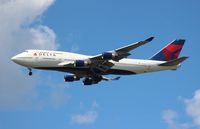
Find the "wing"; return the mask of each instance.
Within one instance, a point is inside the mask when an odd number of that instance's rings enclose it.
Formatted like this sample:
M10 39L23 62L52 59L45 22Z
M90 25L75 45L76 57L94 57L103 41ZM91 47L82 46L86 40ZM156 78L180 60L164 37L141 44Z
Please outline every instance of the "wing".
M97 69L101 71L103 73L110 69L114 64L111 62L109 61L111 60L118 61L122 59L122 58L126 58L127 56L132 55L129 52L134 49L147 43L153 40L154 37L151 37L147 39L146 40L137 42L114 50L113 51L105 52L102 54L100 54L84 60L66 61L62 62L58 64L59 66L68 67L85 67L83 66L90 67L92 69Z
M155 37L151 37L143 41L141 41L134 43L131 44L114 50L113 51L105 52L102 54L97 55L89 59L92 61L98 61L102 62L106 60L110 60L119 61L120 59L128 57L128 56L132 54L128 53L132 50L133 50L138 47L143 45L153 40L154 38Z
M133 43L124 47L117 49L114 51L121 53L126 53L134 49L147 43L153 40L154 38L155 37L151 37L143 41L138 41L140 42Z

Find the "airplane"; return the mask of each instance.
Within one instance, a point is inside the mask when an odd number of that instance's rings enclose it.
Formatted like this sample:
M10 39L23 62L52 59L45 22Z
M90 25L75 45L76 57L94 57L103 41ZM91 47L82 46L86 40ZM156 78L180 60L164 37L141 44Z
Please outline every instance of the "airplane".
M178 39L173 41L167 45L162 49L150 58L145 60L143 59L132 59L126 58L130 55L130 51L148 43L154 39L154 37L150 37L142 41L136 42L126 46L110 51L104 52L100 54L93 56L89 56L75 53L59 51L39 50L27 50L17 55L12 57L11 60L17 64L28 68L30 77L32 74L32 69L48 70L52 70L64 72L70 73L64 76L64 82L70 82L77 81L83 78L83 84L87 86L98 83L103 80L107 81L112 80L119 80L121 77L109 78L104 75L112 74L115 75L129 75L160 71L167 70L175 70L180 67L181 63L189 57L185 56L178 58L181 51L185 42L185 39Z

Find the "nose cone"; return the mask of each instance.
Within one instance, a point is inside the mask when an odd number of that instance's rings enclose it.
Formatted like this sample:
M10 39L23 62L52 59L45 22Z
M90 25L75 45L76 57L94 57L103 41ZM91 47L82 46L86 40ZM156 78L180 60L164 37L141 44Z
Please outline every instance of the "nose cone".
M10 59L17 64L20 64L24 61L21 59L21 55L19 54L14 56Z
M12 61L16 63L17 61L17 56L13 56L11 59Z
M23 66L27 67L28 66L29 68L29 64L33 63L32 62L32 58L28 56L27 57L27 53L23 53L25 52L21 53L12 57L11 60L17 64Z

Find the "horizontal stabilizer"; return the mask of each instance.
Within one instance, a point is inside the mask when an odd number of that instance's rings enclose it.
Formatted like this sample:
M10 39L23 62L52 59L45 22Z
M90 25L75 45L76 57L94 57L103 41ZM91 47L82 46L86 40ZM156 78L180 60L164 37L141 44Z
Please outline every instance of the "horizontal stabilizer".
M168 61L164 63L158 65L160 66L174 66L179 64L188 58L189 57L183 57L169 61Z

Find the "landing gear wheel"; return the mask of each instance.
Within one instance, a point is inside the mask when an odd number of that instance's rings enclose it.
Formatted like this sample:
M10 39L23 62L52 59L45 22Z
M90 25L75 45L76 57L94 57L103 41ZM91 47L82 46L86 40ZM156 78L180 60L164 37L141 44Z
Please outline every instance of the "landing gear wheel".
M29 76L32 76L32 72L29 72Z
M30 68L28 68L29 72L29 74L27 75L32 76L33 72L32 74L32 69Z

